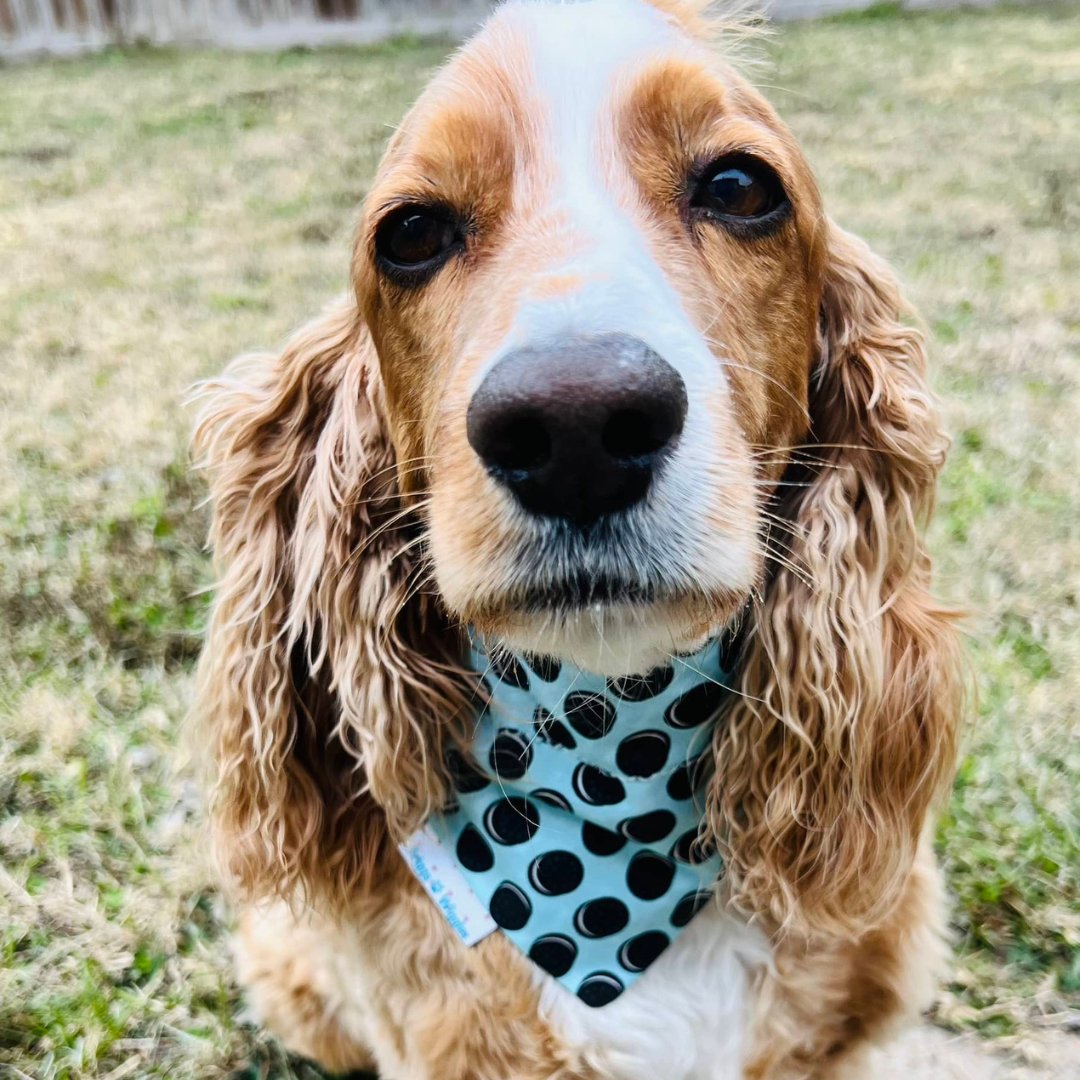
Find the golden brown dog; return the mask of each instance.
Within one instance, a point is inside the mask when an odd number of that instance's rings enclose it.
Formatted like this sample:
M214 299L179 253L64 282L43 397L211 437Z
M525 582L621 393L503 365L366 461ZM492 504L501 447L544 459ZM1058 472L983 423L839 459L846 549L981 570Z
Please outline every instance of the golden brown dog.
M392 140L365 205L355 247L352 290L275 356L244 357L208 389L196 439L210 467L219 587L201 670L199 723L214 768L211 824L224 873L241 909L239 974L263 1020L291 1047L336 1070L375 1066L386 1080L781 1080L859 1076L864 1051L928 1002L941 952L938 880L927 841L928 816L951 775L961 694L953 619L929 595L930 564L920 536L947 446L926 384L924 348L886 266L825 216L811 171L789 131L714 42L715 27L691 5L640 0L509 0L433 80ZM737 686L715 727L702 828L729 868L716 897L648 973L610 1006L589 1010L497 934L466 949L413 879L395 848L449 798L444 751L468 745L477 681L462 665L468 625L488 639L609 675L640 672L737 624L741 643Z

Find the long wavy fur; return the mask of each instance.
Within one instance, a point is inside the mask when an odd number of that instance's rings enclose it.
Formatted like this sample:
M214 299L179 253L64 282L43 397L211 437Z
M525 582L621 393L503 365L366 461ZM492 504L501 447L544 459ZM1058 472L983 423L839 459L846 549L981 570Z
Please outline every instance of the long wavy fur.
M796 456L778 513L789 522L785 556L754 613L741 668L741 696L716 731L717 772L708 797L708 825L728 856L740 903L783 927L853 936L881 923L899 898L932 806L952 776L963 688L955 616L929 594L930 562L920 533L933 508L936 482L949 445L928 390L923 335L901 319L908 312L894 276L863 242L831 226L816 370L812 379L810 409L814 444Z
M243 896L301 895L324 905L337 905L372 883L388 842L403 838L444 801L442 770L436 763L446 737L461 739L473 690L460 665L460 641L426 593L416 517L399 499L394 454L384 428L380 383L373 349L351 297L337 302L290 341L280 356L258 355L237 359L222 379L204 385L194 444L208 470L214 514L211 537L220 581L200 669L197 711L198 744L212 756L212 818L215 849L228 878Z

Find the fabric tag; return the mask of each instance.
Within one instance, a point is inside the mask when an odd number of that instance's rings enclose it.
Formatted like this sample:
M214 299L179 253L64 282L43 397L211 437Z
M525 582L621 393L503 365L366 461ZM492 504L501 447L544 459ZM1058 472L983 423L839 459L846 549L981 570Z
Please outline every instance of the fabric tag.
M499 928L488 911L472 891L450 853L444 848L430 825L426 825L398 846L406 862L422 886L442 912L450 926L467 946L475 945Z

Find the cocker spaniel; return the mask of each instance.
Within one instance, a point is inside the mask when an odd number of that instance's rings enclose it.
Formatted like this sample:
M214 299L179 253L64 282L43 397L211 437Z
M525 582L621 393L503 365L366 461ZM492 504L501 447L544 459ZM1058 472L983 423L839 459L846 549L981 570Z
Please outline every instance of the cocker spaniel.
M927 823L951 776L962 695L954 617L931 597L923 528L947 446L926 381L924 348L887 266L826 218L809 165L778 116L724 55L724 27L681 0L508 0L435 77L391 140L361 213L349 292L275 355L244 357L206 388L196 439L209 470L219 584L199 680L200 745L213 763L211 814L215 850L240 911L237 964L256 1012L289 1046L334 1070L373 1068L386 1080L786 1080L864 1075L867 1050L928 1002L943 950L939 883Z

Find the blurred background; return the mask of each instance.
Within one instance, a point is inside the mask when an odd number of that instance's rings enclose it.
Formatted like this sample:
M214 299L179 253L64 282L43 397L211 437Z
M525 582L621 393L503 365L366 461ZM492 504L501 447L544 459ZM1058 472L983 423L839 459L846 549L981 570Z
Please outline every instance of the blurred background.
M272 347L346 285L351 225L388 134L422 84L484 4L427 0L0 0L0 1077L62 1078L315 1077L247 1023L230 971L223 912L200 854L197 795L177 750L210 585L202 479L188 470L185 389L244 349ZM752 75L795 130L818 174L831 214L867 239L895 265L931 329L933 373L955 440L932 533L940 593L968 611L969 646L980 694L951 803L936 838L952 892L955 959L932 1016L939 1030L922 1077L1080 1077L1080 81L1080 9L1074 1L933 12L891 3L778 25ZM817 14L852 6L835 0L774 0L776 16ZM975 1053L962 1074L950 1047Z

